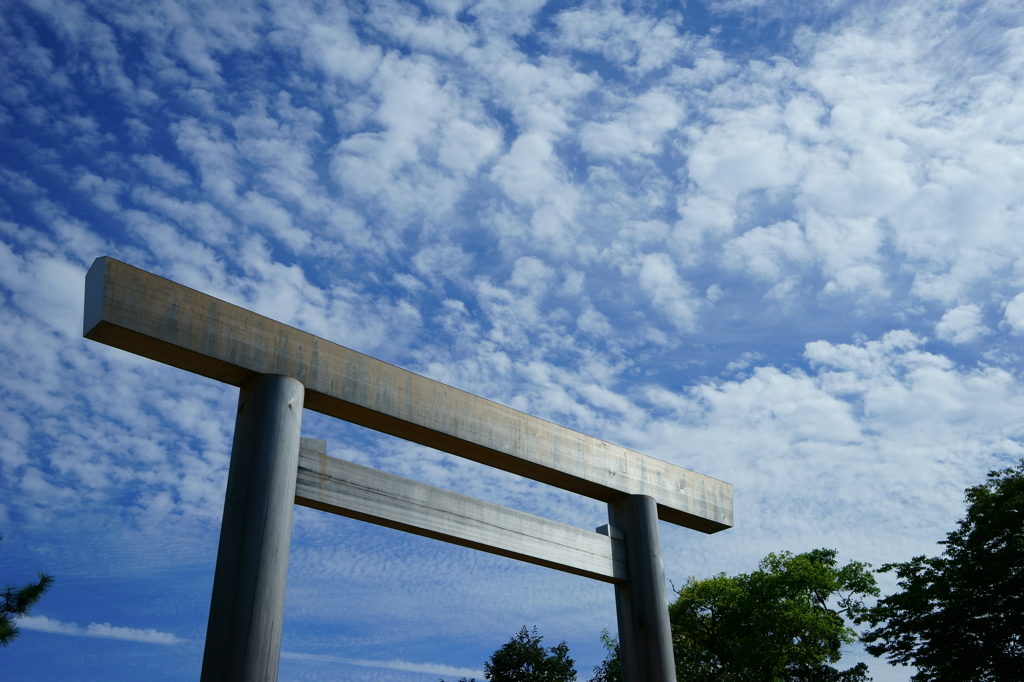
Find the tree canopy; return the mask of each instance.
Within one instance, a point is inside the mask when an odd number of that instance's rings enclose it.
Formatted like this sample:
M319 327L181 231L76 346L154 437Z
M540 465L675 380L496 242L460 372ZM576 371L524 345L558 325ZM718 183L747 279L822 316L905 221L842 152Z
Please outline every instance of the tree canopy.
M689 579L670 608L678 681L683 682L784 682L806 681L853 682L866 679L867 666L862 663L842 672L831 665L841 658L841 646L856 641L856 633L844 620L864 610L862 597L879 594L875 580L866 563L851 562L839 568L834 550L820 549L801 554L782 553L768 555L754 572L729 577L723 573L704 580Z
M620 654L620 649L617 638L611 636L607 629L602 631L601 639L606 651L606 657L599 665L594 667L594 675L589 682L622 682L623 679L622 674Z
M53 582L53 577L40 571L37 581L21 587L8 584L3 587L3 599L0 605L0 647L6 647L21 633L15 622L15 618L28 614L32 606L37 603ZM4 537L0 535L0 542Z
M906 562L883 565L879 572L895 571L900 591L879 601L858 620L874 627L863 636L870 654L887 657L889 663L917 666L914 682L984 682L1020 680L1024 669L1024 460L1017 466L989 473L986 482L966 490L967 510L957 529L947 535L941 557L918 556Z
M531 633L524 625L520 631L496 651L484 665L485 679L491 682L576 682L576 672L573 661L568 654L568 646L564 641L554 647L546 648L541 645L542 638L534 627ZM462 677L460 682L476 682Z

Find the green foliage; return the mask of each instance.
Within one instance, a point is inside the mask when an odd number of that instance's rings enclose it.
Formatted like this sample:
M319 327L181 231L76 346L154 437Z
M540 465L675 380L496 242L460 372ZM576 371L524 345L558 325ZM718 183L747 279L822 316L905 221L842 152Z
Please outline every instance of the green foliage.
M623 678L621 668L620 651L617 639L612 637L606 628L602 631L601 640L606 650L606 656L602 663L594 668L594 675L589 682L622 682Z
M2 603L0 603L0 647L6 647L21 633L13 620L17 617L28 614L32 606L37 603L53 582L52 576L39 572L37 581L21 587L17 587L9 584L4 586ZM0 535L0 542L4 537Z
M844 672L829 665L840 660L842 645L856 641L856 632L846 625L843 615L851 617L864 611L862 596L879 594L868 565L855 561L838 568L835 550L820 549L801 554L769 554L754 572L733 576L719 575L703 580L690 579L678 593L678 598L670 608L678 681L685 682L784 682L806 681L853 682L866 679L867 666L862 663Z
M895 571L901 592L885 597L859 619L875 628L864 635L868 652L876 656L885 655L891 664L915 665L919 671L911 678L917 682L987 682L1021 680L1024 672L1024 461L1015 467L989 473L987 481L966 491L967 512L956 530L947 535L942 556L930 558L918 556L905 563L885 564L879 572Z
M510 641L498 649L484 665L486 679L492 682L576 682L576 672L573 661L568 655L568 647L564 641L553 647L546 649L541 645L542 637L537 634L536 626L531 632L524 626ZM462 677L459 682L476 682Z

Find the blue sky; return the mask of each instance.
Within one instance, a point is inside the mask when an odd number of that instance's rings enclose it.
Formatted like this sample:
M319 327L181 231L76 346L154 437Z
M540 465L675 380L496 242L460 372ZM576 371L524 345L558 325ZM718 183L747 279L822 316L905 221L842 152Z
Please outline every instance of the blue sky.
M734 484L736 527L713 537L662 524L668 579L748 571L769 551L836 548L841 559L884 563L932 553L963 512L962 490L1022 456L1024 432L1024 154L1024 10L1013 2L800 2L748 0L660 3L423 0L356 3L4 0L0 14L0 412L0 579L22 583L43 568L57 581L0 659L5 680L194 680L199 672L237 390L81 339L83 280L92 259L106 254L451 385ZM607 585L303 509L295 510L280 679L427 681L469 674L525 623L553 644L565 638L584 676L601 659L600 631L614 626L613 590ZM607 522L601 504L307 412L303 435L327 439L329 454L586 528ZM907 680L913 671L871 660L876 681ZM843 663L865 658L854 646Z

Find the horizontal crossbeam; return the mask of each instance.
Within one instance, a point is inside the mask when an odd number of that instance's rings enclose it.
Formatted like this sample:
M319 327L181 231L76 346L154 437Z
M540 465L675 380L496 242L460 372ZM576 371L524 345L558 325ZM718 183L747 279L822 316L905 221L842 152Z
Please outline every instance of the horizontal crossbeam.
M628 580L623 541L428 485L326 455L326 442L303 438L299 456L296 504L519 560L611 583Z
M275 374L293 378L304 384L306 408L600 500L609 501L625 493L654 497L660 519L711 534L733 526L732 485L545 421L386 363L104 256L96 260L87 275L84 328L85 337L236 386L255 374Z

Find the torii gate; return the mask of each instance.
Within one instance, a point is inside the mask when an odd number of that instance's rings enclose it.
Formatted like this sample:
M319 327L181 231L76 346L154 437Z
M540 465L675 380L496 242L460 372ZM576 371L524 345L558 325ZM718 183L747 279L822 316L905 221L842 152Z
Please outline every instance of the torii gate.
M86 275L84 337L239 387L240 391L201 677L202 682L275 682L277 678L293 507L294 503L613 583L615 588L619 642L625 682L676 682L657 519L711 534L733 526L732 485L571 430L404 370L107 257L97 258ZM303 407L609 503L609 524L591 532L326 456L326 441L300 438Z

